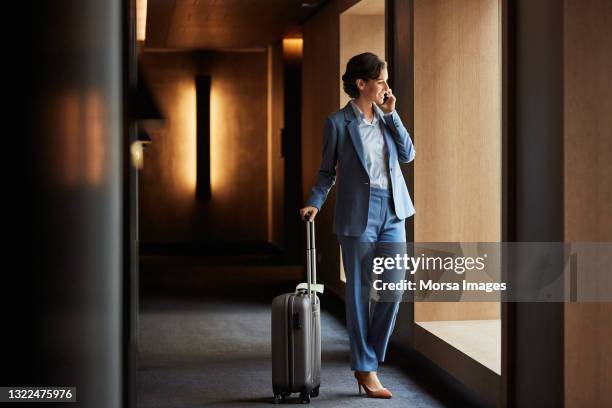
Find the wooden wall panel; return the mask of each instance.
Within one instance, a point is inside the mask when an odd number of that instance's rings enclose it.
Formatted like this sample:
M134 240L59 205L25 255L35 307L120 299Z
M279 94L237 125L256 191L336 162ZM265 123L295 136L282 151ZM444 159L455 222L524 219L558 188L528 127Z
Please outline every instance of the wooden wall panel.
M166 127L152 134L153 142L146 151L140 182L140 224L141 242L251 241L267 242L267 119L266 110L267 90L266 53L152 53L144 52L143 67L154 94L166 119ZM211 173L212 199L204 202L195 201L195 97L194 76L199 73L212 75L211 98Z
M493 320L500 319L500 302L415 302L415 321L419 322L438 321L475 320Z
M612 66L612 3L606 0L565 0L564 9L564 71L565 101L564 105L565 205L565 241L612 241L612 84L610 77ZM612 303L577 303L565 305L565 407L612 406L612 309Z
M414 120L417 157L415 161L415 241L426 242L440 241L495 242L501 240L501 125L499 5L497 0L462 1L414 0ZM415 320L436 318L442 320L486 319L499 318L499 303L481 303L474 305L459 303L416 303L415 308Z
M383 14L377 15L352 15L350 9L340 16L340 46L339 50L340 54L338 83L339 85L339 108L343 107L351 99L343 90L341 76L345 72L347 62L353 56L365 52L373 52L385 60L385 24L384 7Z

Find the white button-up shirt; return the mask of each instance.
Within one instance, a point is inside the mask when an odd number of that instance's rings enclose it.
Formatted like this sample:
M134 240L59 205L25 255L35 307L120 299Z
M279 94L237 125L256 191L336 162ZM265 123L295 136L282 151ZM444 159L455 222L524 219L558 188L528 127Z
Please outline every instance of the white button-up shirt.
M351 104L359 123L359 130L363 146L367 170L370 180L370 186L373 187L388 190L390 185L389 180L388 163L388 153L383 134L382 123L379 123L379 115L383 116L383 111L373 103L374 115L371 123L366 120L364 114L352 99ZM391 115L393 112L384 115Z

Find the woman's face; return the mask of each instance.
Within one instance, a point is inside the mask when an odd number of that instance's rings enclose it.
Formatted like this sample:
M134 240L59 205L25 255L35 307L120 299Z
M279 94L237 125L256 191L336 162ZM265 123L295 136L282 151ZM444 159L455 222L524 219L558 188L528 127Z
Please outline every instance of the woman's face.
M357 80L357 86L360 91L360 97L365 99L369 102L373 102L379 104L383 104L384 100L384 93L390 89L387 83L388 77L388 73L386 68L383 68L380 73L378 79L371 79L367 81L367 82L361 79Z

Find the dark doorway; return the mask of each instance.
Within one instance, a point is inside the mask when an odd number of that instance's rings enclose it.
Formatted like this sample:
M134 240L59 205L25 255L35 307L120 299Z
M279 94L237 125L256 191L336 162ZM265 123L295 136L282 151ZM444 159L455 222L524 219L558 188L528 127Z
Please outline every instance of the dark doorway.
M282 147L285 160L285 200L284 204L285 212L284 216L285 234L285 262L290 263L299 263L302 259L302 226L299 217L299 210L302 205L301 143L302 57L298 56L284 57L284 99L285 125L282 136Z

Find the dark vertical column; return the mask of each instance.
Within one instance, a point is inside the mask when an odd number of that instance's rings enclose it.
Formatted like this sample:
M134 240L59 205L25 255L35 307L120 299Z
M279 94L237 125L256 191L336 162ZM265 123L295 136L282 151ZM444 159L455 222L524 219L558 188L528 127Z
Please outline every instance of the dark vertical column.
M123 177L122 224L123 246L122 260L123 274L123 365L123 406L135 408L137 403L136 386L138 350L139 277L138 258L138 171L132 162L130 147L137 140L138 130L136 119L137 115L135 103L139 88L138 61L136 46L136 0L125 0L123 4L122 24L123 70L123 112L122 163Z
M521 0L513 3L515 23L513 28L514 54L513 68L514 74L514 123L511 143L514 143L514 198L511 219L515 219L515 225L509 228L509 239L524 242L560 242L564 241L563 148L563 2L555 0ZM508 391L511 406L524 407L532 406L547 407L563 407L564 391L563 370L563 303L516 303L509 317L513 319L508 341L513 342L514 360L511 387ZM520 275L529 268L520 267L521 257L510 272L518 279L536 279Z
M387 30L386 41L391 84L390 84L397 99L396 109L416 146L414 130L414 71L413 48L413 0L403 1L387 0L386 9ZM414 165L402 165L402 170L411 196L414 197ZM414 216L406 220L407 241L414 241Z
M301 57L289 58L285 56L283 60L284 92L284 106L285 124L282 135L283 151L285 162L285 217L286 257L288 262L303 263L304 234L299 215L299 210L302 206L301 145L302 73L302 62Z
M390 85L397 99L396 109L418 150L418 145L414 133L414 74L413 69L414 65L413 50L413 1L386 0L386 26L387 30L386 37L387 59L389 66ZM400 345L406 346L412 343L411 339L412 333L411 329L414 319L414 303L405 302L401 304L400 310L397 318L395 331ZM414 163L407 165L402 165L402 170L410 195L414 198ZM414 242L414 216L406 219L406 234L407 242Z
M515 129L516 116L515 111L515 82L516 40L515 36L516 26L516 8L513 0L500 0L501 22L501 61L502 133L502 187L501 191L502 199L502 242L516 241L516 213L515 209L516 193L516 178ZM515 344L514 340L515 326L516 304L511 302L501 302L501 363L502 383L500 407L512 407L515 399L511 394L515 391L514 377L516 370ZM511 272L504 261L502 271L502 281L507 282Z
M199 200L205 200L211 198L210 171L210 96L211 80L210 76L201 75L195 77L196 97L196 116L197 120L196 129L196 163L197 167L196 176L196 198Z
M34 5L17 2L6 4L4 12L13 18L28 16L27 29L15 31L3 24L4 54L3 96L5 100L3 116L3 233L2 282L0 286L0 318L2 329L0 384L4 386L76 386L77 402L70 407L123 407L122 286L123 249L122 210L122 136L123 24L124 2L117 0L58 0Z

